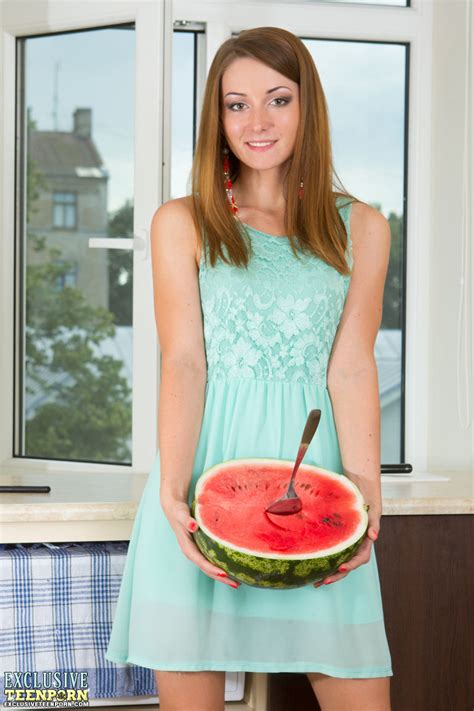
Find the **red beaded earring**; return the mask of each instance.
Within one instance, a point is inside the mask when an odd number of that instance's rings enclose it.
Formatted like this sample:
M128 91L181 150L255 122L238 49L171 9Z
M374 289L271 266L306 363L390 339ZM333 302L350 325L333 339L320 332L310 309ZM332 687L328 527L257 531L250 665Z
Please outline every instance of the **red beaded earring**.
M228 155L230 150L226 147L224 147L223 152L224 156L223 161L223 167L225 179L225 187L227 196L230 206L232 212L237 219L238 208L235 201L232 191L232 182L230 176L230 167Z

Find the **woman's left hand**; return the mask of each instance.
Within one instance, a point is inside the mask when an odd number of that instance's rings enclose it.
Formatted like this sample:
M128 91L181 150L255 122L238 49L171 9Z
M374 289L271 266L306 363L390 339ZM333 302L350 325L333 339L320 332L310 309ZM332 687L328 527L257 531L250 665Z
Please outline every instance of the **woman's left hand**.
M324 584L329 584L335 582L344 578L352 571L361 565L366 564L370 559L372 547L374 542L377 538L380 528L380 514L375 511L371 513L371 507L369 507L368 518L368 528L367 535L363 542L353 557L339 566L339 572L330 575L321 581L314 583L314 587L316 588Z

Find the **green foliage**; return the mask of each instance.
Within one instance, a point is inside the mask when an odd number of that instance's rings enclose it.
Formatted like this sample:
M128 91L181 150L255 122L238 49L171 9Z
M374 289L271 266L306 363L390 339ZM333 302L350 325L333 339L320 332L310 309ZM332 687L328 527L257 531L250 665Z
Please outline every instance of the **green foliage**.
M403 218L392 211L388 217L391 230L391 247L390 258L384 293L384 306L381 329L402 329L402 317L403 273Z
M50 401L40 406L27 424L27 453L32 456L78 460L126 462L130 460L130 451L126 443L131 431L131 390L126 380L120 373L122 362L100 352L100 345L104 338L116 336L112 314L105 309L88 305L80 289L65 287L60 293L56 289L57 279L65 274L70 264L67 260L60 264L55 261L60 250L48 249L49 259L40 265L27 265L25 354L27 375L48 395ZM64 377L54 378L55 373Z

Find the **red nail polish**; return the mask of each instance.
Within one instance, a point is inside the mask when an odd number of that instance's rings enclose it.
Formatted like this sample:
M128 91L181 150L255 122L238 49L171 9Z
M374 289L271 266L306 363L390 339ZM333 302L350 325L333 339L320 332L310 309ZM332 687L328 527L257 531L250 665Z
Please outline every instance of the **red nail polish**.
M347 572L347 568L343 566L342 565L339 569L340 572Z
M221 577L226 577L227 574L224 572L218 572L217 575Z
M234 588L238 588L239 586L239 584L233 582L229 584Z

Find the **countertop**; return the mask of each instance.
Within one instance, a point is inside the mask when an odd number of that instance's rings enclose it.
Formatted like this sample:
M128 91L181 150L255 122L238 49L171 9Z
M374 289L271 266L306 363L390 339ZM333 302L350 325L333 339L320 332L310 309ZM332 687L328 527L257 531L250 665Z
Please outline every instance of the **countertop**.
M45 473L29 472L2 473L0 483L4 485L25 484L51 485L50 493L2 493L0 507L0 543L49 540L90 540L125 540L129 538L138 504L149 473L115 473L69 472L65 470ZM473 485L474 481L473 473L468 471L438 471L430 473L418 473L410 478L382 475L383 515L415 515L470 514L474 511Z

